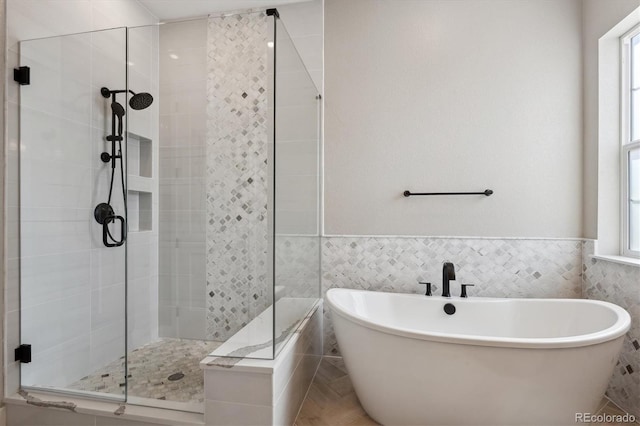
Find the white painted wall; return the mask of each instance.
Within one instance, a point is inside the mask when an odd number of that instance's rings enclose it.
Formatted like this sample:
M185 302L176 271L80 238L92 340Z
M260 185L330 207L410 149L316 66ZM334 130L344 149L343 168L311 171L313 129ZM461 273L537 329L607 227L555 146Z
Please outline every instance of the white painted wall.
M284 24L303 63L320 93L323 93L324 53L324 4L323 0L312 0L297 3L287 4L277 6L279 13Z
M323 93L323 0L314 0L294 4L278 6L281 19L277 28L278 47L276 51L276 136L277 140L276 155L276 233L280 235L286 234L303 235L318 235L320 227L319 220L319 181L321 174L319 167L320 162L319 135L319 110L323 104L317 100L317 95ZM309 252L309 260L313 259L313 254ZM281 269L284 265L277 265L276 270Z
M169 20L188 19L196 17L205 17L210 14L216 14L225 13L231 11L240 11L250 9L255 9L277 7L280 11L280 7L295 3L311 1L309 0L206 0L138 0L148 9L162 20Z
M325 197L325 228L327 234L394 234L475 236L580 237L582 230L581 49L581 13L579 1L499 0L477 1L409 0L400 2L387 0L327 0L325 6ZM492 188L496 193L490 197L441 197L403 198L402 191L466 191Z

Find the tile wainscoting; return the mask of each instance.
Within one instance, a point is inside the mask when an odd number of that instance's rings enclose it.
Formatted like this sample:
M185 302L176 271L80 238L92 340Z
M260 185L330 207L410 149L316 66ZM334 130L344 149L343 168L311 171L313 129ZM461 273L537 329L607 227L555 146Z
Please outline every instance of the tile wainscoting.
M622 408L640 419L640 267L621 264L593 258L594 250L594 241L585 241L583 251L583 298L601 300L617 304L627 310L631 316L631 328L625 338L622 351L606 394Z
M425 290L417 281L432 281L434 294L440 291L442 275L442 262L446 260L453 262L456 267L457 282L476 284L470 290L470 296L499 297L545 297L580 298L582 294L581 272L582 268L582 240L561 240L409 237L329 236L322 239L323 296L329 288L350 288L390 292L419 293ZM324 319L324 350L326 355L340 355L328 310ZM455 285L451 287L452 295L459 295L459 287Z
M456 265L457 282L476 284L470 290L470 296L499 297L585 298L609 301L625 308L632 315L632 327L625 340L622 352L606 395L621 407L640 419L640 268L592 258L595 243L591 240L573 239L524 239L368 236L328 236L322 238L322 284L323 296L329 288L350 288L390 292L419 293L425 290L417 281L431 281L436 295L440 290L442 261L449 260ZM328 310L325 307L324 328L324 353L331 356L340 355ZM459 288L456 284L451 293L458 296Z

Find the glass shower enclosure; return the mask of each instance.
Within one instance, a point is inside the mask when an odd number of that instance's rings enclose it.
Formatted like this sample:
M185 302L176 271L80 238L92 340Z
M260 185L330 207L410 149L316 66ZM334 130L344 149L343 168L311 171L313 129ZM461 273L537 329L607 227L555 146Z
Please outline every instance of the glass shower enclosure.
M203 378L198 362L207 355L273 359L320 297L319 189L320 185L320 96L276 10L212 16L145 27L113 29L20 42L20 65L29 68L31 82L20 89L20 343L30 350L31 362L21 364L21 387L176 408L202 412Z

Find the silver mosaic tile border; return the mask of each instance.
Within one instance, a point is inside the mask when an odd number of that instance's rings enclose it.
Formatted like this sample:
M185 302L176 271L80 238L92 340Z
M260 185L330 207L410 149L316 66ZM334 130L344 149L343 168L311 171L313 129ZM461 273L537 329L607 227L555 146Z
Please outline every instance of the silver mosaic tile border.
M268 287L267 188L268 101L267 94L268 61L267 54L267 15L263 12L209 18L208 24L207 53L207 152L206 156L207 232L207 339L225 340L234 334L271 303L271 294Z
M349 288L391 292L416 293L424 291L424 287L417 284L418 281L432 281L435 293L440 290L442 261L449 260L456 265L457 282L476 284L470 290L471 296L500 297L542 297L581 298L582 242L577 240L478 239L464 238L376 237L323 237L322 244L323 295L330 288ZM340 355L328 310L325 308L324 329L324 347L326 355ZM456 295L460 289L454 288L451 293Z
M584 243L583 256L583 282L585 298L607 301L619 305L628 311L631 316L631 328L624 340L622 351L607 391L607 396L623 409L640 419L640 268L636 267L593 258L594 250L594 241L588 241Z

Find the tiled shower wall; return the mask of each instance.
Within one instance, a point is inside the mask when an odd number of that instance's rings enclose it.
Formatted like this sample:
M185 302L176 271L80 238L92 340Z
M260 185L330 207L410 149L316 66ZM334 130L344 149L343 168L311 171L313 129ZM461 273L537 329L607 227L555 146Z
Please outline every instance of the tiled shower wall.
M160 26L160 214L159 285L160 337L173 337L224 340L271 303L271 290L264 275L269 272L266 248L266 213L267 145L266 75L267 71L266 18L263 13L246 14L168 23ZM278 169L279 185L278 213L280 234L276 241L278 296L311 297L316 294L319 277L317 235L317 213L308 207L311 196L314 209L317 196L317 133L315 124L309 126L307 118L316 118L315 90L308 104L295 103L303 96L308 69L318 87L322 85L322 0L279 6L282 21L291 32L291 41L283 33L279 42L280 74L285 81L279 86L279 117L284 124L279 127ZM205 244L207 232L212 235L211 246ZM247 244L238 242L246 234Z
M158 26L130 28L128 32L129 80L129 88L137 92L150 92L155 98L154 102L145 110L128 110L128 131L147 141L148 147L146 151L132 134L129 139L128 156L128 201L128 216L129 230L127 244L127 286L128 332L127 349L131 351L157 339L159 326L158 295L159 211L159 128L158 124L159 110L158 44L159 40ZM151 198L147 212L140 198L143 194ZM146 163L151 175L144 176L139 169ZM134 223L139 218L139 224Z
M205 339L206 304L205 291L206 270L205 219L205 159L207 98L206 93L207 19L200 19L184 22L170 23L160 26L160 214L159 284L160 336L167 337Z
M125 56L124 29L93 33L28 43L33 64L32 85L23 88L32 102L23 102L21 114L17 86L9 76L7 104L8 119L7 200L8 273L5 287L7 296L7 353L12 354L20 336L24 343L34 343L34 361L23 369L24 384L65 386L107 362L117 360L125 352L124 301L124 248L108 249L102 245L99 227L92 218L93 209L98 202L105 201L108 188L107 166L99 160L107 127L108 103L100 94L100 87L124 88ZM134 2L84 2L76 7L47 8L33 2L12 1L7 6L9 28L8 67L13 68L19 64L19 40L81 32L119 25L137 26L154 23L158 20ZM152 233L131 233L129 237L130 309L129 347L145 343L156 335L154 328L155 252ZM155 92L152 61L153 31L131 40L130 76L138 91ZM130 114L132 130L152 139L154 107L141 114ZM22 158L30 177L22 182L24 192L31 194L27 199L18 200L18 149L23 141L23 149L32 148L35 155ZM6 386L9 392L16 392L19 381L17 362L7 364ZM17 333L20 318L19 297L25 299L22 308L22 336ZM18 234L19 204L21 211L25 234ZM22 269L22 295L19 291L19 265ZM117 197L119 185L117 178L113 190ZM17 133L22 123L25 133Z
M124 352L124 339L115 343L110 339L124 332L124 324L115 324L110 319L123 317L124 311L116 306L109 310L104 302L118 298L124 300L125 261L123 248L106 249L102 244L98 226L91 222L91 204L108 190L108 178L93 153L101 149L104 127L97 123L104 122L105 115L99 105L100 93L92 89L96 81L107 81L118 86L124 84L124 67L107 74L91 68L91 64L109 62L124 64L124 31L115 31L22 43L20 47L20 64L31 66L33 74L40 73L52 79L48 83L35 78L32 85L21 90L20 121L20 219L20 256L14 260L16 269L20 264L21 339L33 346L33 363L22 367L23 384L45 384L63 386L90 372L102 348L113 348L107 355L116 358ZM65 96L83 101L65 104L46 103L45 93L52 82L66 82ZM84 62L84 67L66 70L65 65L77 61ZM61 54L47 55L55 46ZM77 347L84 348L85 354L77 355ZM122 212L122 203L114 203L114 207Z
M594 252L594 241L585 241L583 255L583 297L588 299L603 300L619 305L628 311L631 316L631 328L624 339L623 348L607 392L608 396L622 408L640 418L640 268L636 266L625 265L591 257Z
M268 279L268 234L267 211L268 189L268 91L272 89L268 84L267 32L269 19L264 12L257 12L210 18L208 25L207 50L207 105L206 184L207 300L207 339L226 340L272 303L271 283Z

